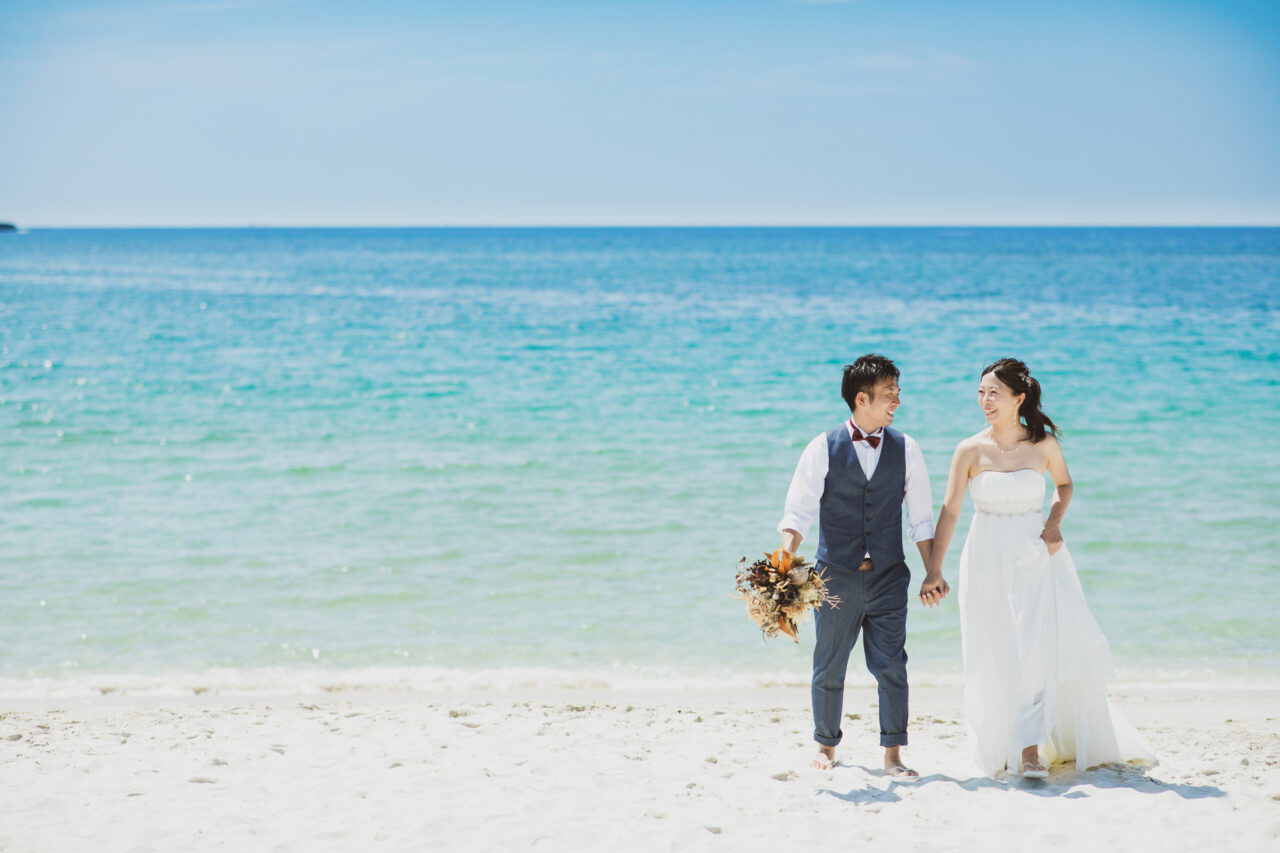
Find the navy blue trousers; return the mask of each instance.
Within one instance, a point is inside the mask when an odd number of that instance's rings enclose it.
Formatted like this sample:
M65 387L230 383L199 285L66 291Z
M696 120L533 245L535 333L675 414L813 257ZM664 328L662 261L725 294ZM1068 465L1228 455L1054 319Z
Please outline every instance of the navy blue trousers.
M811 694L815 729L813 738L821 745L836 746L843 736L841 725L845 678L850 654L861 631L867 669L878 682L880 738L881 746L898 746L907 744L908 703L907 658L904 646L910 573L905 562L865 572L837 568L820 562L818 566L828 578L828 590L841 598L838 607L822 606L815 611L817 641L814 651Z

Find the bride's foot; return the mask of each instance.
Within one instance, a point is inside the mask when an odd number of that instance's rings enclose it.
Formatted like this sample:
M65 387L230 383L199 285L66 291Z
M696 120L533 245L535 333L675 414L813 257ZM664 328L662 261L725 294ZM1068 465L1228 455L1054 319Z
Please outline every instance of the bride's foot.
M818 750L811 763L811 767L815 769L826 771L833 770L836 763L834 752L834 747L819 745Z
M1040 763L1039 752L1037 746L1031 746L1023 750L1022 757L1022 770L1021 774L1024 778L1031 779L1044 779L1048 777L1048 771L1046 767Z
M899 747L886 747L884 764L886 776L904 782L917 780L919 776L918 772L904 765L900 758Z

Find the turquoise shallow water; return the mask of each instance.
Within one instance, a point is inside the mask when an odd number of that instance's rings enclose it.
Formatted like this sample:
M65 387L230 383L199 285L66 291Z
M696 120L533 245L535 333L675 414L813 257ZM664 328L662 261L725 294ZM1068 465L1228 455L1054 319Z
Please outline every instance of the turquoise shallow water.
M1000 354L1025 358L1043 383L1078 489L1063 529L1121 672L1136 677L1280 677L1280 641L1273 616L1280 601L1280 451L1280 229L629 229L317 230L38 231L0 239L0 677L19 680L73 674L444 667L680 672L704 678L806 676L806 648L763 643L730 593L737 557L774 547L784 491L804 442L848 415L839 397L840 365L872 349L893 356L904 372L898 425L922 443L939 500L954 443L983 426L974 395L979 367ZM908 647L914 672L946 675L960 669L955 598L939 611L913 610ZM945 568L954 586L959 539Z

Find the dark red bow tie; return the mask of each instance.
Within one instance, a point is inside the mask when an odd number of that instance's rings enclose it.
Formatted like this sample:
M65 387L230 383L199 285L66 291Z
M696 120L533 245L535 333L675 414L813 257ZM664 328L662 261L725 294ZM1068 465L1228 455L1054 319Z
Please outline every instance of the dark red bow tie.
M864 435L851 420L850 424L852 431L852 441L866 441L872 449L877 449L882 437L877 435Z

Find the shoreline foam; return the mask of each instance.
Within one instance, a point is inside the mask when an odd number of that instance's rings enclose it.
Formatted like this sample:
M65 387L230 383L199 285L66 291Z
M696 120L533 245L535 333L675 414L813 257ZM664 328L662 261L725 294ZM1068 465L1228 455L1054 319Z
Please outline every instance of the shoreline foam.
M708 671L704 669L620 666L597 668L516 667L464 668L425 666L344 668L332 667L213 668L197 671L147 672L72 672L56 676L0 677L0 703L122 695L159 698L210 695L251 698L289 695L321 697L338 694L434 694L552 690L583 690L624 692L808 690L807 660L788 670L745 672ZM1110 683L1111 692L1201 690L1280 691L1280 674L1267 671L1221 675L1210 670L1171 669L1165 672L1136 669L1120 672ZM912 689L963 688L962 672L911 670ZM853 690L875 686L871 676L852 664L845 684Z

